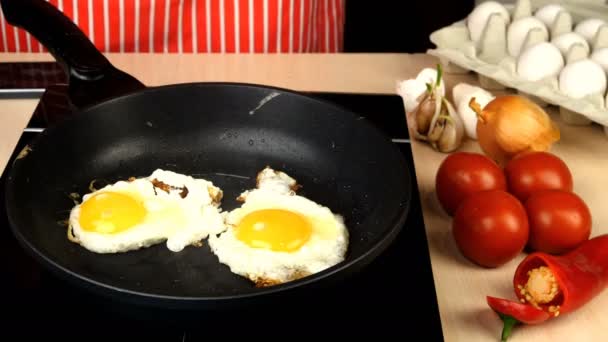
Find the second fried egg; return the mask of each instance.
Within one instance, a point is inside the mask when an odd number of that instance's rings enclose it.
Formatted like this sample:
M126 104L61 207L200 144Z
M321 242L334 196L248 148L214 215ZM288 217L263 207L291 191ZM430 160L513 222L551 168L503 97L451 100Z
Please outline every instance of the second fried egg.
M285 173L267 167L258 174L256 188L242 193L238 200L244 201L242 206L228 213L225 220L227 228L220 236L210 235L209 246L220 262L228 266L232 272L248 278L259 286L270 286L294 280L322 271L343 261L347 252L349 235L342 216L333 212L328 208L295 193L298 187L296 181Z

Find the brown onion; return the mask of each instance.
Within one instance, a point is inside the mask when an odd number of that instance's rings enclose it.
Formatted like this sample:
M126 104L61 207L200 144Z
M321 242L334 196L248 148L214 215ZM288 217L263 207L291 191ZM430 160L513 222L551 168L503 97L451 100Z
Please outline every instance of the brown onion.
M491 101L482 109L473 96L469 103L470 108L478 114L478 120L476 129L480 146L484 153L502 165L519 153L530 151L547 151L556 142L560 139L560 131L545 111L534 102L520 95L504 95L497 97Z

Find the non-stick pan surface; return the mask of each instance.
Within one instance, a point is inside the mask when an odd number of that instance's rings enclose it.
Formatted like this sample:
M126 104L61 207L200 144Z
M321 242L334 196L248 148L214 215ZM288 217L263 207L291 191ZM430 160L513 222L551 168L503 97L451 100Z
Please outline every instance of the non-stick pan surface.
M408 211L411 192L409 167L389 139L357 115L327 103L286 90L252 85L216 83L197 83L145 89L103 102L78 112L74 117L42 133L19 157L10 170L6 190L7 213L14 233L23 246L47 267L77 284L126 300L166 306L189 307L219 306L290 289L311 287L323 280L339 280L369 263L390 244L402 227ZM160 168L211 180L224 191L223 210L230 210L239 205L234 199L243 191L255 187L255 176L265 165L286 172L302 185L301 194L344 216L350 234L348 254L344 262L324 271L293 282L268 288L257 288L249 281L234 274L211 253L205 241L201 247L189 247L178 253L171 252L162 244L136 251L105 255L93 253L68 240L64 221L73 205L70 193L85 194L92 179L109 183L133 177L145 176Z

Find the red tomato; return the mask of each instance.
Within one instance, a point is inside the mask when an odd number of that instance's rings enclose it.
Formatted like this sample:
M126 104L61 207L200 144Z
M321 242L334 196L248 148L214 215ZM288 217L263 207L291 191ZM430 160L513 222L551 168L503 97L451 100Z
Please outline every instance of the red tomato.
M579 196L571 192L556 190L546 190L535 193L529 197L525 204L526 209L529 220L530 230L529 246L532 250L555 254L562 254L575 248L588 239L591 233L592 220L589 208Z
M523 202L535 191L554 189L568 191L572 191L573 187L573 181L571 173L565 162L553 154L546 152L529 152L517 156L506 164L505 171L509 192L514 195Z
M445 158L441 164L436 175L436 191L438 199L444 209L449 215L453 215L460 204L470 195L479 191L499 189L500 190L507 190L506 180L502 171L498 165L489 158L481 154L465 152L456 152Z
M524 206L513 196L505 191L499 190L491 190L472 194L457 210L452 223L453 235L460 251L465 257L481 266L492 268L500 266L517 256L524 248L528 240L529 234L528 220Z

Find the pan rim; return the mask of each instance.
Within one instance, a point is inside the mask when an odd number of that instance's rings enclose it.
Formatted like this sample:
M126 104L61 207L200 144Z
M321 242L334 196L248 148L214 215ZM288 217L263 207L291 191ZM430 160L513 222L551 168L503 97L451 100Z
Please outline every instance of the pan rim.
M21 162L16 158L8 171L5 190L5 206L10 228L19 242L29 254L41 261L45 268L60 277L80 284L111 295L115 293L127 294L137 300L149 300L180 304L186 303L190 304L244 300L262 296L267 296L307 286L329 278L336 274L345 273L359 265L371 262L389 246L401 231L410 212L412 195L411 191L404 191L401 200L401 210L395 212L387 229L387 233L367 250L357 257L351 260L342 262L322 271L300 279L243 294L208 296L179 296L140 291L123 288L107 283L101 282L91 277L82 275L67 268L57 262L41 251L25 238L17 226L16 212L10 202L13 197L15 184L12 180L18 176ZM44 142L45 138L67 122L84 116L98 107L103 106L130 96L138 96L153 91L161 91L168 88L174 88L200 86L225 86L246 87L276 91L307 98L322 104L328 108L334 108L358 121L357 124L367 126L366 129L373 132L384 140L388 151L397 156L398 163L392 167L402 170L404 183L411 184L411 174L404 157L395 144L388 138L386 134L366 120L359 120L356 113L330 101L289 89L251 83L229 82L191 82L165 85L146 88L79 109L77 113L82 115L74 115L60 123L46 129L31 141L27 145L33 148Z

